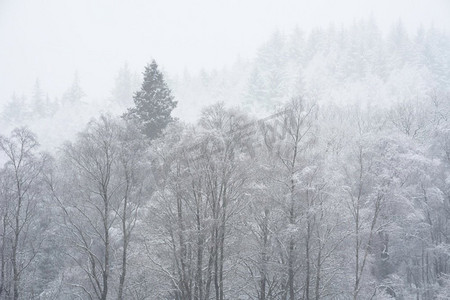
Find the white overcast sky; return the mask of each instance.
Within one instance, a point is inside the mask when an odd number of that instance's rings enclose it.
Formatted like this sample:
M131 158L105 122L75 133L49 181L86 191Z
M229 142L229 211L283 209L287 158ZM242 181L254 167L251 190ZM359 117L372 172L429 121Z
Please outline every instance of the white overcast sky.
M450 31L450 0L378 0L374 1L352 0L195 0L73 0L0 0L0 104L9 99L13 92L29 95L36 79L39 78L43 89L49 92L51 97L60 96L70 84L76 70L80 76L82 86L90 97L107 97L119 68L127 61L132 70L142 71L144 65L153 58L171 75L179 74L185 69L195 72L202 68L208 69L224 67L235 61L238 55L244 58L252 58L260 45L277 29L288 32L297 25L306 31L316 26L326 27L331 23L338 25L351 23L355 20L372 16L383 30L400 19L409 29L415 28L421 24Z

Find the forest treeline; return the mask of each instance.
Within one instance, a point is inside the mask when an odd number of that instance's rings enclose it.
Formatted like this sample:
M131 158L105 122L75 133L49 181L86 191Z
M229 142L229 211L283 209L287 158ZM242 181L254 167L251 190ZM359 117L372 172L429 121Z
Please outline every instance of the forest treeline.
M364 107L389 106L393 103L426 97L438 90L448 91L450 79L450 35L436 27L421 27L414 31L409 30L399 21L383 32L373 19L356 21L350 26L331 25L326 28L316 28L308 32L298 28L288 32L277 31L260 47L252 60L241 58L231 65L218 70L203 70L196 74L187 71L180 75L165 74L168 83L179 103L174 115L195 123L202 107L220 102L233 106L243 107L254 115L269 115L275 107L299 95L322 102L344 105L352 104ZM101 112L107 111L118 115L131 105L134 92L138 90L143 78L125 63L116 73L113 87L98 87L104 90L104 99L94 98L83 86L83 74L75 74L73 80L61 95L46 92L50 83L37 79L29 91L17 91L1 109L0 127L12 129L23 124L32 127L42 139L44 146L60 143L80 130L79 124L84 124ZM64 134L57 134L50 130L62 122L66 123Z
M66 143L55 157L39 152L35 136L27 129L18 129L0 140L2 155L7 161L1 170L1 297L8 300L17 293L17 299L352 299L400 299L449 297L449 234L450 98L438 95L415 105L399 105L390 110L362 111L354 107L321 107L316 103L300 98L292 99L281 112L263 122L256 122L239 110L227 109L219 104L206 108L196 127L172 121L161 137L150 142L131 122L106 116L91 121L74 142Z
M450 38L434 30L422 31L412 40L399 24L386 42L380 37L372 23L343 31L342 40L335 29L313 32L305 43L283 49L301 49L281 58L274 56L287 51L261 51L253 67L242 64L243 82L226 92L240 94L249 106L234 108L224 101L206 106L195 124L185 123L170 116L177 103L155 61L145 68L141 89L132 96L123 91L122 105L135 104L119 117L104 113L91 120L76 136L51 154L40 150L38 137L27 127L19 127L0 138L0 299L218 299L306 299L446 299L450 297L450 98L448 86L450 66L446 52ZM65 106L81 109L86 105L77 103L84 96L76 79ZM264 119L255 118L248 108L260 105L270 112ZM235 76L221 75L222 83ZM293 79L285 74L298 74ZM281 97L271 93L279 90ZM264 56L267 62L257 62Z
M321 102L343 105L353 104L363 106L388 106L396 102L426 97L436 89L443 89L448 91L450 79L450 39L449 34L433 27L423 27L411 32L400 21L392 25L390 29L383 32L374 21L370 20L355 21L351 26L330 25L326 28L319 28L306 32L299 28L287 32L277 31L258 49L255 59L249 61L242 58L232 65L220 70L202 71L197 75L186 73L182 76L171 78L171 84L177 97L184 100L178 104L184 111L191 112L198 102L210 104L220 101L243 107L247 110L259 114L263 108L268 115L276 104L284 103L294 96L303 95Z

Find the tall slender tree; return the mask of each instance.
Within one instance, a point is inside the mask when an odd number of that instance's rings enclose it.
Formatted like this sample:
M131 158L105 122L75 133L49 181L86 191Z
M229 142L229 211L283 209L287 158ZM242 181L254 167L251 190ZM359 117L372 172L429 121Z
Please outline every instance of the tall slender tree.
M10 299L17 300L31 295L25 288L27 284L23 282L23 278L28 275L26 271L34 261L41 243L39 236L41 235L37 229L37 212L39 199L41 195L42 183L41 176L48 156L37 153L38 143L34 135L27 128L20 128L13 131L9 137L0 136L0 156L7 158L4 167L0 170L2 177L0 198L2 227L2 238L1 273L0 298L3 292Z

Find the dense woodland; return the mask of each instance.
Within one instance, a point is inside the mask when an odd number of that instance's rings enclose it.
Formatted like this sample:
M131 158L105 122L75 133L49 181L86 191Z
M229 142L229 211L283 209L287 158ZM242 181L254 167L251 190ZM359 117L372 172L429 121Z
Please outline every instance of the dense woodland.
M260 50L254 61L239 61L231 68L175 78L161 72L154 61L146 67L141 81L125 66L119 73L112 95L108 98L109 114L93 110L77 76L61 100L47 97L37 82L30 99L16 96L4 107L1 123L7 128L27 123L0 136L0 299L260 299L449 299L450 292L450 36L432 28L420 28L415 34L407 33L400 21L384 36L372 20L358 22L348 28L332 26L305 34L298 29L288 34L276 32ZM50 153L40 150L38 135L46 143L62 136L50 137L45 131L84 128ZM186 123L172 116L193 110L194 100L205 105L195 123Z

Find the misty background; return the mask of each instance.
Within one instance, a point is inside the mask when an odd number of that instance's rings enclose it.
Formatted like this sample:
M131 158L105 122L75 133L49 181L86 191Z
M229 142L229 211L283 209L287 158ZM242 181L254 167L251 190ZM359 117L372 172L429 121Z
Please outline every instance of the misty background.
M388 1L270 1L266 0L260 1L130 1L15 1L1 0L0 8L0 107L5 105L13 94L31 96L37 79L43 92L52 100L61 97L77 76L85 96L83 100L87 103L101 105L111 94L120 68L127 64L131 73L141 77L144 65L155 59L170 80L175 81L187 73L195 77L201 72L229 69L239 62L251 62L257 57L258 51L274 32L289 35L297 28L307 34L314 28L326 28L332 25L338 28L348 26L364 19L372 19L383 34L387 34L395 23L401 21L410 34L415 34L420 26L448 31L450 27L450 3L446 1L420 1L416 0ZM197 102L197 107L182 94L173 81L171 85L179 102L175 115L189 121L195 120L202 104Z

